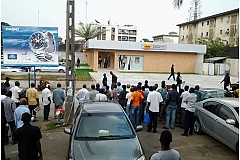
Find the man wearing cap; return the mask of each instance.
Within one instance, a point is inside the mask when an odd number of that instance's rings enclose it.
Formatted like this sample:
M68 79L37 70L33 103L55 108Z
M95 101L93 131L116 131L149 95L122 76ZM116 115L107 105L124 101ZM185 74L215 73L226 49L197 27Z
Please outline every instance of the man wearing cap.
M36 121L36 112L34 110L38 105L39 107L39 96L38 92L35 87L35 83L31 83L31 87L27 89L26 93L26 97L28 102L28 104L30 111L31 115L34 117L34 121Z
M43 89L42 94L42 101L44 108L44 113L43 111L44 117L44 121L48 121L49 114L50 110L51 101L51 97L50 84L46 84L45 89Z
M181 159L180 156L179 152L174 149L172 149L170 148L170 144L172 141L172 135L170 131L166 130L164 130L161 134L160 136L161 150L156 153L152 155L150 160L179 160Z
M19 154L18 155L20 160L40 160L44 159L42 157L41 143L40 140L42 137L41 132L39 127L31 125L30 123L31 119L31 115L28 113L24 113L22 116L23 126L20 128L16 129L15 134L15 139L18 143L18 150Z

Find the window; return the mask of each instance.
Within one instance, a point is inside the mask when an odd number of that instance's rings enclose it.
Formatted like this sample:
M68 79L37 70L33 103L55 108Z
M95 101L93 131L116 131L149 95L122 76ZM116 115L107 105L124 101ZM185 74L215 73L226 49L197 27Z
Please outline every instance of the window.
M204 22L202 22L202 26L204 26Z
M188 38L188 35L186 35L186 38Z
M218 115L219 111L221 105L219 103L211 101L207 101L209 102L205 102L203 105L203 108L215 115Z
M221 22L223 22L223 17L221 17Z
M208 36L208 32L206 32L206 36Z
M203 33L201 33L201 37L203 37Z
M183 31L185 27L183 25Z
M222 34L222 30L220 30L220 36Z
M223 120L232 119L236 121L236 116L235 118L233 111L232 113L231 109L224 105L222 105L219 112L219 117L223 119Z
M188 25L187 28L188 30Z
M183 35L182 40L184 40L184 36Z
M207 25L209 25L209 21L207 21Z

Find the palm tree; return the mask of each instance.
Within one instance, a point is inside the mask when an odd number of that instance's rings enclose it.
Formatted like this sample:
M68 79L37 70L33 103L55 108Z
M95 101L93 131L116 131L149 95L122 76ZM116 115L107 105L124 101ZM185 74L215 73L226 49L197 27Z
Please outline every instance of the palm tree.
M101 31L98 27L97 25L93 24L84 24L80 22L79 25L79 27L75 30L75 34L77 37L81 37L85 39L85 41L90 40L88 39L93 39L99 35L100 35L106 31Z
M175 8L180 9L181 5L182 7L183 1L184 0L173 0L174 9Z

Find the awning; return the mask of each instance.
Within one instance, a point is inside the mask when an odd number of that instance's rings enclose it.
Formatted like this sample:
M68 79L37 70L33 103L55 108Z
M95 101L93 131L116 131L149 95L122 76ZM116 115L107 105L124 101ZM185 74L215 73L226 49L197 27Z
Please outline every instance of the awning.
M211 58L205 59L205 61L212 62L219 61L220 60L224 60L228 57L215 57Z

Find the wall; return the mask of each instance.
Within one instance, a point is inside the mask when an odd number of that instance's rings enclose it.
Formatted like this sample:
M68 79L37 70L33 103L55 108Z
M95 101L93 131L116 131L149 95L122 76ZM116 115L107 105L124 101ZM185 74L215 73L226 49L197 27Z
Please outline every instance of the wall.
M226 63L230 65L230 75L233 76L239 76L239 59L233 59L227 58L226 61Z

